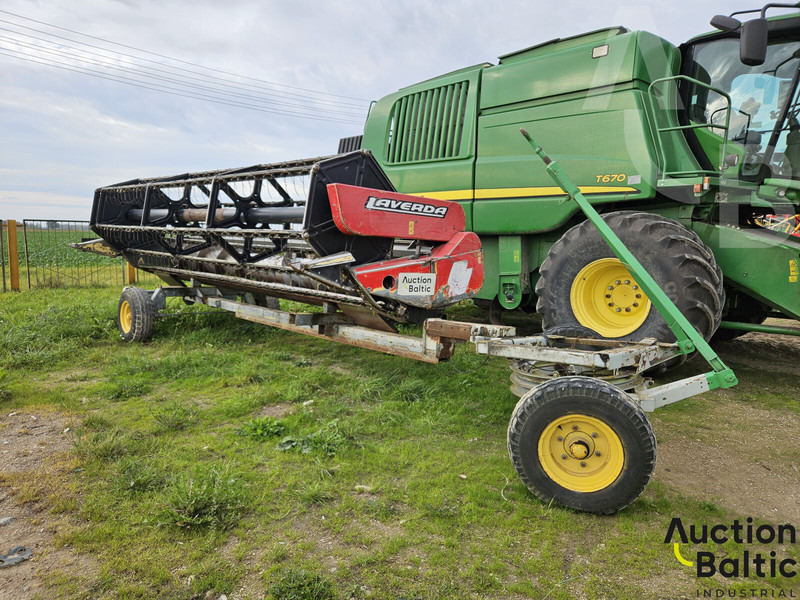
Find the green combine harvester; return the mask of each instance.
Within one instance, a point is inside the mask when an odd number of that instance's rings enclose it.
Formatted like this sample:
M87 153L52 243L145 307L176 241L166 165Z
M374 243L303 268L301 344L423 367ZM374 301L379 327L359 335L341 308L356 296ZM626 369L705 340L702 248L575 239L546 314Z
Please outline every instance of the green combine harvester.
M132 180L96 190L90 226L102 239L84 243L83 250L121 255L133 265L158 275L166 284L152 291L126 287L119 302L118 325L124 341L147 341L169 297L229 311L241 318L299 333L428 362L448 361L458 344L471 343L479 354L510 359L512 391L520 397L507 429L509 456L522 481L537 497L589 512L613 514L640 495L654 471L657 443L646 412L711 390L736 386L737 378L708 345L712 337L729 339L748 331L798 334L798 329L763 324L768 317L800 320L800 71L800 5L769 4L762 9L711 20L717 30L676 47L655 35L617 27L552 41L402 89L373 104L362 135L342 140L338 155L236 169ZM656 386L648 374L679 364L696 352L712 367L709 372ZM448 306L469 298L489 308L491 325L437 319ZM541 313L543 334L523 337L502 321L505 310ZM281 299L320 307L308 312L282 310ZM421 336L398 334L396 323L421 323ZM795 9L790 15L765 16L772 8Z
M735 17L715 17L712 23L719 31L695 38L678 47L652 34L616 27L549 42L500 57L498 64L480 64L401 89L377 102L369 113L361 146L371 151L398 191L460 202L467 215L467 227L479 235L484 253L485 283L476 298L491 307L495 321L509 308L541 313L545 328L575 323L613 339L671 338L664 322L574 203L565 203L563 192L542 172L530 170L528 148L515 132L523 126L553 155L603 217L704 337L730 338L748 331L781 331L761 324L769 316L800 319L800 239L791 233L796 228L800 190L800 108L797 85L800 62L800 13L764 19L769 8L799 6L770 3L742 25ZM776 218L785 225L778 231L769 228Z

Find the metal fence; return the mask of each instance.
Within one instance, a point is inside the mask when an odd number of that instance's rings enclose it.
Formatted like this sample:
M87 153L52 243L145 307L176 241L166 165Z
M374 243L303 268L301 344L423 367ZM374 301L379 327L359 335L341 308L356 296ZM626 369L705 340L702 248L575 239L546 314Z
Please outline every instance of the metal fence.
M129 268L124 259L107 257L75 250L68 244L98 238L89 228L89 221L59 220L25 220L16 224L16 251L10 246L9 225L16 222L3 221L0 230L0 260L2 264L2 291L15 289L16 281L12 281L12 271L17 274L19 289L74 287L122 286L135 281L141 284L155 283L159 280L150 274Z
M6 245L5 241L6 237L6 224L0 220L0 266L2 269L2 290L3 292L7 291L7 279L6 256Z

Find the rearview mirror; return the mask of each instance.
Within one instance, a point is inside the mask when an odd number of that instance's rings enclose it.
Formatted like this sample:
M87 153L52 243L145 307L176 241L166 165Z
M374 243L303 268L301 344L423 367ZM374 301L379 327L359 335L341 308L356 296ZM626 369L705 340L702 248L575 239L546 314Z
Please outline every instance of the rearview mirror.
M768 27L767 20L763 18L758 18L746 22L742 25L740 39L740 59L743 64L750 66L756 66L761 65L765 62L768 42Z
M726 32L730 32L738 30L741 26L741 22L734 18L722 15L716 15L711 20L710 24L717 29Z

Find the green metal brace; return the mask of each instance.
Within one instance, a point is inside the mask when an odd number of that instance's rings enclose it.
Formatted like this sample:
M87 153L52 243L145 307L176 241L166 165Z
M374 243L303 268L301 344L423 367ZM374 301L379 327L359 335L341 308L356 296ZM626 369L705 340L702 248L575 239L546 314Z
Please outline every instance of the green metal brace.
M733 371L726 365L661 289L652 277L628 249L583 195L578 187L561 169L557 162L549 158L542 148L538 146L527 131L520 129L522 134L545 164L548 173L569 198L577 202L582 211L595 227L617 257L632 275L664 319L676 338L680 353L687 354L697 350L714 370L705 374L710 389L734 387L738 381Z

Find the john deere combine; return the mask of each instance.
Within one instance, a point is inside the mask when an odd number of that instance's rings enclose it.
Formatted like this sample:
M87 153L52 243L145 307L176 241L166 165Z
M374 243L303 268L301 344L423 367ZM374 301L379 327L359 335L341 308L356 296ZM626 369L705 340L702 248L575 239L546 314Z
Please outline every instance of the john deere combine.
M119 325L124 340L146 340L167 296L232 311L239 317L303 333L432 362L449 358L456 343L471 342L480 353L512 359L512 389L522 397L510 422L508 442L513 464L533 493L585 511L612 512L632 502L649 480L655 462L655 438L644 412L714 388L735 386L736 378L705 343L714 335L731 337L747 330L791 332L761 323L769 316L800 319L800 238L769 226L800 215L800 12L766 18L768 9L799 6L769 4L743 23L734 15L711 20L717 31L677 47L651 34L617 27L552 41L401 89L373 105L362 136L345 139L336 156L230 170L124 182L96 190L91 222L108 251L119 253L139 268L158 274L168 284L150 292L126 287L120 300ZM676 365L696 351L713 367L711 372L654 388L646 376L656 365ZM455 323L434 318L447 306L470 297L490 308L494 325ZM519 309L542 314L544 335L520 338L513 328L499 324L504 310ZM300 313L281 310L278 298L320 305L323 311ZM425 322L421 338L397 334L394 322ZM530 144L548 166L544 170L532 163ZM530 131L552 158L530 139L519 136L520 127Z
M528 152L513 132L526 127L555 158L692 323L708 339L722 322L725 337L754 328L773 312L792 319L800 319L800 238L762 227L770 215L797 215L800 190L800 123L798 97L800 54L800 13L765 19L768 8L798 6L770 4L743 25L733 17L716 17L711 23L720 30L676 47L652 34L617 27L552 41L501 57L497 64L480 64L405 88L378 101L366 122L362 147L370 149L391 181L403 192L456 201L466 209L467 228L479 234L484 252L485 283L476 297L503 309L521 308L541 313L545 327L578 323L612 339L669 338L662 319L572 203L563 202L563 193L541 172L527 168Z

